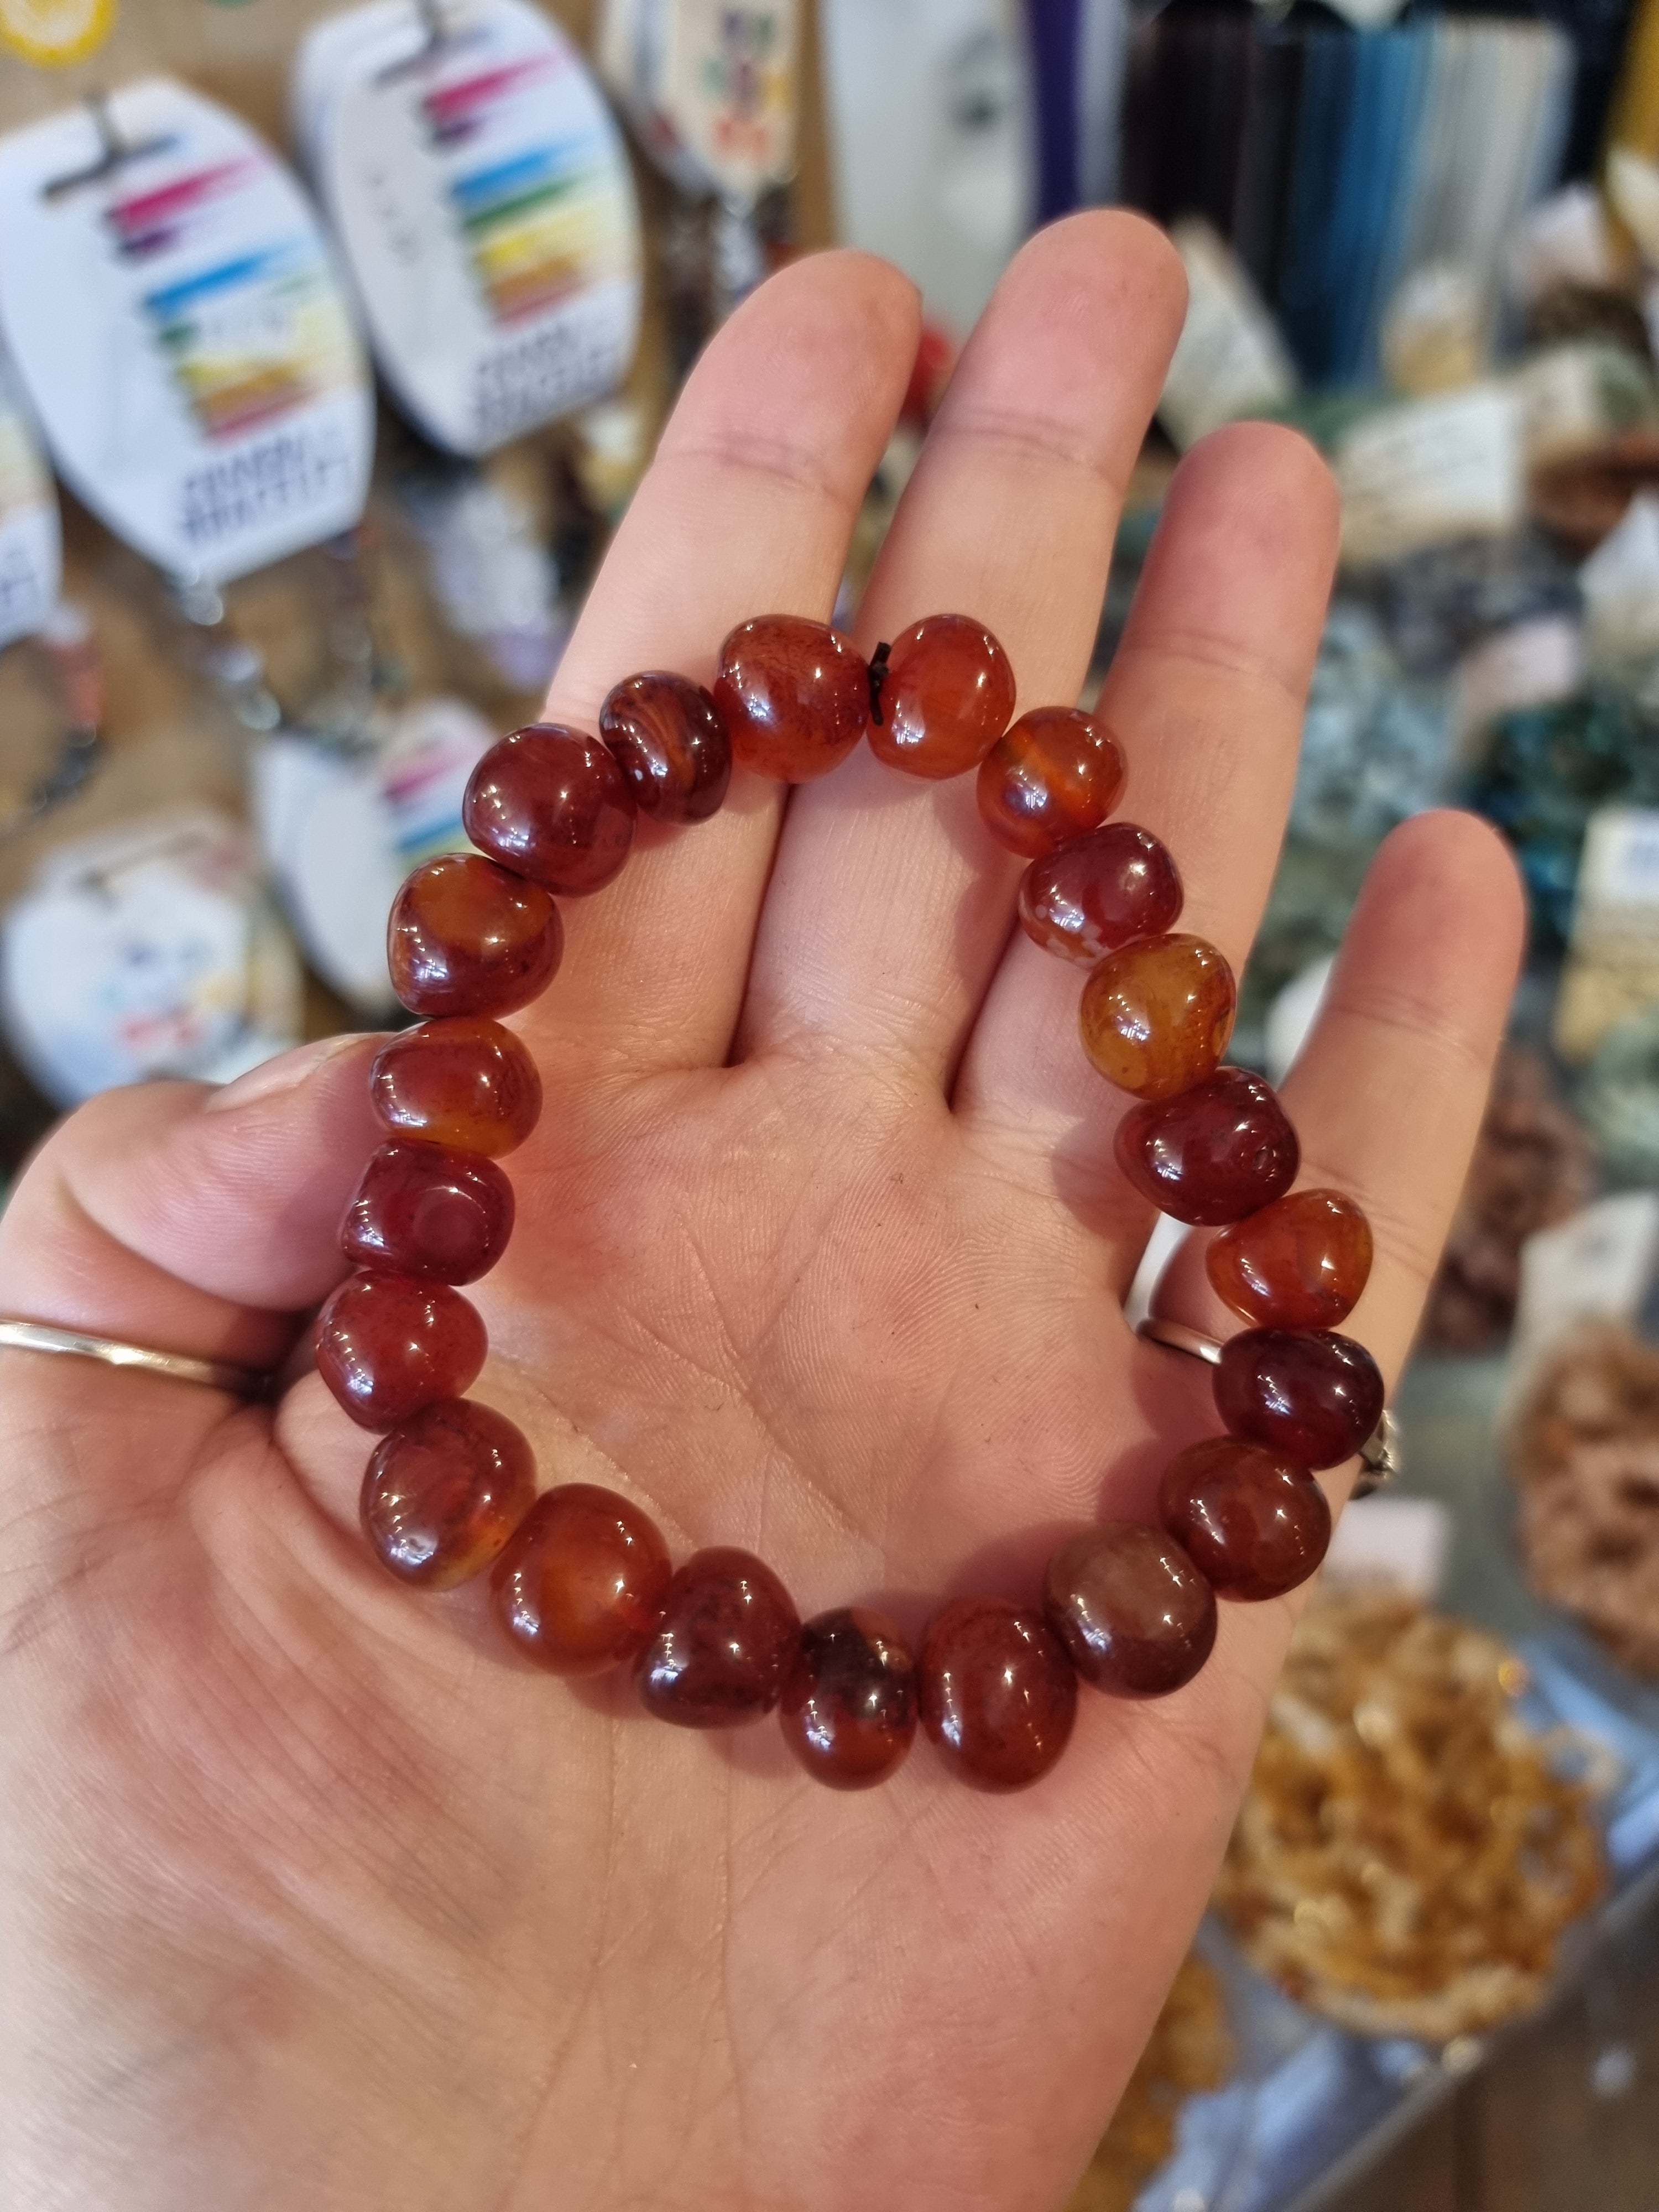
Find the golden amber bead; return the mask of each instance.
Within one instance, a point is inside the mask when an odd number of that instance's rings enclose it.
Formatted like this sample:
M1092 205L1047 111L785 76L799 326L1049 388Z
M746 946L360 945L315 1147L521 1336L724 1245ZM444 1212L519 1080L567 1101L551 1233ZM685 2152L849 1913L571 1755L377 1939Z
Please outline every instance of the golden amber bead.
M975 769L1006 726L1015 702L1015 678L1004 650L988 629L963 615L947 614L927 617L902 632L891 646L879 694L881 720L870 726L870 748L885 764L921 777L939 781Z
M1103 722L1080 709L1041 707L1021 716L994 744L981 765L976 789L981 818L998 842L1029 859L1042 858L1099 827L1123 793L1126 772L1121 753Z
M1084 1048L1095 1066L1115 1085L1144 1100L1171 1098L1213 1074L1231 1034L1237 996L1232 971L1217 948L1194 935L1175 933L1136 942L1109 955L1093 970L1084 988L1079 1019Z
M791 616L773 615L751 619L735 629L722 643L714 695L738 764L762 775L794 784L811 781L830 772L854 750L870 726L869 666L846 639L823 623Z
M452 1587L488 1567L505 1547L534 1498L534 1460L529 1443L514 1425L488 1407L458 1398L434 1402L402 1424L382 1440L371 1457L362 1492L361 1516L366 1535L382 1564L401 1579L434 1589Z
M519 1146L533 1130L543 1103L540 1078L532 1058L515 1034L490 1019L458 1018L423 1024L393 1036L377 1055L370 1073L371 1101L379 1120L394 1135L415 1138L466 1152L497 1158Z
M388 961L393 988L403 1003L416 1013L432 1016L496 1016L521 1008L538 995L557 969L562 949L562 928L554 901L544 889L477 855L448 854L422 864L405 879L393 903L388 930Z
M1295 1329L1333 1330L1347 1317L1364 1289L1372 1263L1373 1246L1369 1220L1354 1201L1332 1189L1312 1189L1284 1195L1212 1239L1205 1258L1210 1284L1225 1304L1252 1324Z
M572 1676L592 1674L635 1657L657 1625L672 1571L668 1549L654 1522L630 1501L599 1486L571 1484L556 1486L538 1499L495 1567L491 1591L497 1619L511 1640L529 1656L554 1673Z

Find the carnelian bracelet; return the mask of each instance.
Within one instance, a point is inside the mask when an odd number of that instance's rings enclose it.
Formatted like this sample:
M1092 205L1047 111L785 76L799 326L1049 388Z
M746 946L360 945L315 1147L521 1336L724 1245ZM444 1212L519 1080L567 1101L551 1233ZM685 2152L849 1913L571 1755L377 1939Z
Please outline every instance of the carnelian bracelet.
M1261 1601L1303 1582L1325 1554L1331 1515L1314 1471L1347 1461L1378 1425L1384 1390L1370 1353L1335 1330L1364 1288L1372 1249L1364 1214L1334 1190L1294 1190L1299 1143L1273 1090L1255 1073L1220 1065L1236 1012L1234 975L1212 945L1175 929L1183 897L1174 860L1155 836L1109 817L1125 782L1120 749L1094 715L1042 707L1012 722L1015 678L997 640L965 616L921 621L867 662L826 624L780 615L744 622L724 641L713 693L672 672L633 675L606 697L597 737L554 724L520 728L483 757L466 791L464 824L477 851L425 861L404 883L389 920L389 965L398 997L422 1022L390 1039L372 1067L372 1100L386 1136L346 1211L341 1241L356 1270L329 1297L317 1322L318 1368L352 1419L380 1432L362 1491L362 1523L382 1565L407 1583L441 1589L489 1569L495 1619L517 1650L557 1674L629 1666L647 1710L686 1728L733 1726L780 1708L784 1734L810 1774L835 1788L867 1787L897 1770L920 1721L953 1768L982 1788L1018 1789L1048 1771L1072 1731L1079 1679L1123 1697L1159 1696L1193 1679L1214 1644L1218 1597ZM1219 1349L1212 1389L1224 1433L1178 1453L1161 1478L1158 1525L1099 1523L1066 1539L1048 1563L1041 1606L962 1597L936 1613L914 1658L897 1627L861 1607L801 1621L777 1575L744 1550L705 1548L675 1569L659 1529L629 1499L586 1483L537 1492L532 1448L512 1422L464 1395L484 1363L484 1324L459 1290L495 1264L512 1232L514 1193L497 1161L530 1135L541 1104L535 1063L500 1018L528 1005L554 976L563 939L556 896L596 893L624 866L639 817L691 823L718 810L737 764L789 783L828 774L864 738L891 768L933 780L977 769L978 806L991 836L1030 862L1018 894L1020 924L1038 945L1088 967L1079 1012L1083 1047L1099 1072L1137 1101L1117 1127L1115 1158L1129 1184L1164 1212L1209 1229L1209 1280L1249 1326Z

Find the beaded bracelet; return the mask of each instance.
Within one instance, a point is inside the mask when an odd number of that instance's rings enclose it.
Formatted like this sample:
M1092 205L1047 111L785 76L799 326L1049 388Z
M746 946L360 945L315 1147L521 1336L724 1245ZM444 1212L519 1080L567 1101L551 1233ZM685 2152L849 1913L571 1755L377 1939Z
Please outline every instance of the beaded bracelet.
M729 1727L779 1709L785 1736L811 1775L837 1789L876 1784L903 1762L918 1721L963 1778L990 1790L1024 1787L1051 1768L1072 1732L1079 1679L1121 1697L1161 1696L1194 1678L1214 1644L1218 1597L1258 1601L1296 1587L1324 1557L1331 1516L1314 1472L1349 1459L1379 1421L1383 1384L1364 1348L1334 1331L1364 1288L1372 1242L1364 1213L1334 1190L1293 1191L1299 1143L1273 1090L1252 1073L1219 1066L1236 1012L1233 973L1212 945L1176 930L1183 894L1172 857L1146 830L1109 819L1125 783L1121 751L1100 720L1078 709L1037 708L1012 724L1015 678L998 641L965 616L922 620L867 662L825 624L781 615L745 622L724 641L713 693L670 672L630 676L603 703L598 738L553 724L520 728L487 752L470 780L463 819L477 852L428 860L407 878L391 911L388 961L398 997L423 1022L391 1038L373 1064L371 1097L389 1139L373 1156L345 1215L342 1245L357 1269L326 1301L317 1324L318 1368L349 1415L381 1436L362 1490L362 1524L380 1561L404 1583L441 1589L490 1568L495 1617L518 1650L558 1674L630 1666L647 1710L685 1728ZM1180 1221L1217 1229L1206 1260L1214 1290L1249 1326L1224 1346L1212 1382L1224 1434L1180 1452L1161 1478L1158 1528L1107 1522L1067 1538L1048 1563L1041 1607L967 1596L936 1613L915 1657L892 1623L860 1607L801 1621L779 1577L744 1550L704 1548L676 1570L650 1517L615 1492L578 1482L537 1494L532 1448L511 1421L465 1397L487 1352L483 1322L459 1291L500 1258L514 1224L513 1191L497 1161L531 1133L541 1102L534 1061L500 1018L529 1004L556 973L563 940L556 897L599 891L627 860L637 817L691 823L718 810L737 764L790 783L828 774L863 739L892 768L935 780L976 769L979 809L993 837L1030 862L1018 890L1019 922L1038 945L1089 968L1079 1010L1083 1046L1097 1069L1138 1101L1116 1131L1116 1161L1136 1191Z

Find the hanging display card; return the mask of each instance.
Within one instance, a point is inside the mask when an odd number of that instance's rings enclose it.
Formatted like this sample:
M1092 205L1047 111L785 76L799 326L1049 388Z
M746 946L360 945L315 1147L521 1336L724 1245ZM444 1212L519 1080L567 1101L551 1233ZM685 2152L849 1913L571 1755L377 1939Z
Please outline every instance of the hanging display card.
M641 251L637 208L620 134L578 53L556 26L524 0L458 0L429 20L408 0L381 0L317 25L301 50L294 85L295 127L350 266L380 370L400 404L433 441L455 453L477 456L611 392L630 366L639 329Z
M17 383L3 356L0 356L0 647L43 628L57 601L61 572L58 512L50 475L38 447Z
M799 0L757 0L735 7L727 0L608 0L601 13L596 48L600 71L653 159L682 191L696 196L713 192L733 206L750 207L766 188L787 179L794 166L798 106Z
M353 526L362 511L373 446L372 391L346 301L313 210L290 173L240 118L167 78L152 78L123 88L103 109L74 108L0 140L0 327L62 477L115 532L175 578L222 583Z

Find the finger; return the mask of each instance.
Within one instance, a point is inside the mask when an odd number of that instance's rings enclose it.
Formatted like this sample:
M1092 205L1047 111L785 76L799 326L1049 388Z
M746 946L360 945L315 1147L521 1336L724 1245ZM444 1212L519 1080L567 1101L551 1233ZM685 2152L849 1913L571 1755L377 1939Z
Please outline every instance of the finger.
M1099 710L1123 746L1129 770L1121 814L1158 836L1174 855L1187 891L1179 927L1211 939L1240 969L1268 894L1292 787L1298 738L1334 566L1338 515L1334 486L1313 447L1288 430L1253 423L1218 432L1194 448L1177 469L1124 635L1103 688ZM1103 1080L1085 1059L1077 1032L1081 970L1040 949L1017 929L975 1027L956 1089L963 1131L1002 1174L1078 1216L1108 1241L1102 1264L1118 1290L1127 1287L1153 1216L1126 1187L1111 1163L1111 1131L1132 1100Z
M1511 855L1494 831L1474 817L1449 811L1419 816L1391 834L1371 866L1313 1033L1281 1092L1303 1145L1297 1188L1334 1188L1352 1195L1370 1218L1376 1248L1372 1272L1363 1297L1342 1328L1372 1351L1390 1384L1398 1376L1415 1334L1474 1148L1524 944L1524 903ZM1243 1325L1211 1291L1203 1264L1208 1234L1188 1237L1158 1288L1156 1311L1224 1338Z
M380 1039L350 1036L285 1054L219 1091L189 1084L155 1084L109 1092L83 1106L55 1132L21 1176L0 1224L0 1312L154 1348L266 1370L284 1357L301 1319L347 1271L337 1238L343 1211L379 1134L369 1106L366 1073ZM222 1394L76 1358L8 1350L1 1398L9 1430L35 1425L70 1431L84 1415L112 1405L204 1429L226 1416ZM128 1455L81 1465L82 1482L127 1484L143 1470ZM28 1455L0 1454L8 1475Z
M891 266L864 253L836 251L795 263L759 289L715 337L686 385L651 467L632 500L554 681L547 715L594 732L609 689L631 672L660 667L710 683L721 641L739 621L773 611L827 618L834 603L856 513L890 434L914 362L920 321L915 288ZM628 867L599 896L562 903L568 951L555 988L521 1025L540 1056L560 1053L591 1069L598 1054L637 1067L720 1063L730 1043L785 795L778 784L738 772L722 811L691 830L641 825Z
M988 624L1009 653L1019 684L1019 708L1077 698L1097 628L1120 504L1179 330L1185 294L1179 261L1164 235L1134 216L1095 210L1057 224L1030 242L1010 266L965 350L872 575L857 627L864 651L930 612L967 612ZM1019 865L994 844L978 821L971 776L939 786L891 771L863 750L836 776L797 795L784 831L759 934L742 1035L747 1050L797 1037L896 1051L941 1080L1006 939Z

